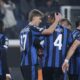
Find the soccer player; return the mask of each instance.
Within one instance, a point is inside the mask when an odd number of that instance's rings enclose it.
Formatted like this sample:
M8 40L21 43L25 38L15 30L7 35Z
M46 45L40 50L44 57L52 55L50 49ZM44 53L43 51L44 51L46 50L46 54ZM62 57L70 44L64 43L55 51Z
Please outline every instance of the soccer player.
M71 80L78 80L79 76L79 70L78 72L79 67L78 67L80 63L79 60L80 62L80 53L79 55L80 51L80 47L79 47L75 50L75 54L71 57L69 64L69 72L68 70L69 78ZM76 36L79 31L80 21L77 21L76 23L76 27L77 29L73 31L72 30L73 37L73 41L74 41Z
M71 58L70 62L69 71L68 72L68 76L69 80L76 80L78 77L78 73L77 62L77 58L78 54L77 56L75 55ZM59 22L63 25L61 26L64 26L69 29L71 30L71 24L67 19L63 19ZM73 34L77 31L72 31L73 36L75 35ZM77 52L79 51L77 50L76 50ZM74 41L74 40L73 39L73 41Z
M54 33L46 37L45 38L44 48L43 53L44 54L42 64L43 64L42 68L43 66L43 80L64 80L64 75L62 71L61 67L66 55L66 53L68 49L71 42L72 42L71 31L66 28L65 28L62 26L61 25L57 25L57 26L54 32L52 32Z
M0 19L0 80L10 80L11 78L11 74L10 76L7 64L6 55L6 51L8 47L8 39L3 33L3 23Z
M71 30L72 26L69 20L67 19L63 19L60 21L60 25L62 25L62 26L67 28L67 29Z
M76 22L77 29L73 31L73 39L74 39L74 41L71 47L70 47L70 49L69 49L68 53L64 61L63 65L62 65L62 69L64 73L66 70L68 70L68 68L71 68L69 69L69 74L70 74L70 80L79 80L78 78L79 78L79 75L78 75L80 72L78 72L79 71L79 65L80 65L80 62L79 61L80 61L80 56L79 53L80 53L80 48L79 45L80 45L80 21ZM70 64L70 67L69 67L69 63L68 63L70 59L71 58L71 60L73 60L73 63L70 61L71 64ZM77 72L77 75L76 76L72 74L75 74ZM72 56L74 54L74 56ZM73 58L75 59L73 60ZM75 53L75 54L74 53ZM72 57L72 58L71 57ZM76 66L76 67L75 67Z
M61 14L59 13L57 16L55 13L55 18L56 18L54 23L52 23L52 25L47 29L40 28L39 25L42 21L43 13L40 11L35 9L33 10L29 13L29 23L25 28L21 30L20 35L20 48L22 57L21 62L21 68L22 74L24 78L24 80L37 80L38 78L38 73L37 75L38 69L38 64L37 66L38 62L38 56L37 51L34 46L33 44L35 39L38 38L40 37L38 36L44 35L48 35L52 33L56 27L56 26L61 18Z
M73 38L74 38L74 41L68 52L67 56L62 66L62 69L64 73L66 70L68 70L68 68L69 68L69 78L70 80L79 80L79 75L80 75L80 72L79 72L79 66L80 66L80 54L79 53L80 53L80 48L79 45L80 45L80 40L79 39L80 39L80 21L76 22L77 29L73 31ZM70 67L69 67L69 63L68 63L70 59ZM71 56L72 56L72 59ZM70 58L71 58L71 61ZM75 54L74 53L75 53ZM74 55L73 54L74 54ZM73 56L72 55L73 55Z

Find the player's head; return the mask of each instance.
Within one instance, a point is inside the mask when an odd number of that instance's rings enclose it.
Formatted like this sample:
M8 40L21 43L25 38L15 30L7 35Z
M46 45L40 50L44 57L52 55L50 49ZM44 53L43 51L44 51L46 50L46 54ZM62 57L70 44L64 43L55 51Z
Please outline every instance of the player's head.
M62 26L67 28L71 30L72 25L71 24L69 20L67 19L63 19L60 21L60 25L62 25Z
M79 27L80 27L80 20L76 21L76 28Z
M49 23L53 23L55 19L54 14L55 13L51 12L46 14L47 18L47 22Z
M4 32L3 31L3 27L4 25L2 20L0 20L0 33Z
M42 12L36 9L34 9L30 11L29 16L29 22L32 22L33 24L34 25L39 26L39 25L42 21L42 19L44 15Z

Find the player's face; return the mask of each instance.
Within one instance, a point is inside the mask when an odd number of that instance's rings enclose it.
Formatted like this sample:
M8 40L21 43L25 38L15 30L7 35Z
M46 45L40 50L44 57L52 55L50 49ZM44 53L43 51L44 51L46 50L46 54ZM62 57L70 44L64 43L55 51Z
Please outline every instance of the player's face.
M71 30L71 25L67 25L69 24L65 21L64 21L60 24L64 27L66 27L66 28Z
M39 16L37 16L33 19L35 19L35 25L38 26L39 26L42 21L42 18Z
M47 17L48 23L52 23L51 24L54 22L55 18L51 15L49 14Z
M61 25L65 27L67 27L67 22L65 21L63 21Z
M67 28L70 30L71 30L71 26L70 24Z

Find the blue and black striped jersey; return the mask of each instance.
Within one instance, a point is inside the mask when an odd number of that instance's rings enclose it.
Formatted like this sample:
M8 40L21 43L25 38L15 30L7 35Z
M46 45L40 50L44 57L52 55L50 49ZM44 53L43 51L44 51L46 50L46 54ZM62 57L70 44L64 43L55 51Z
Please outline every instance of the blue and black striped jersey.
M7 60L6 55L6 51L8 47L8 39L4 34L0 33L0 75L4 75L2 74L6 75L6 73L9 73L7 62L7 61L6 58Z
M72 74L76 74L80 73L79 71L80 61L80 45L76 50L74 55L72 57L70 61L69 73ZM72 32L73 38L73 43L75 40L79 40L80 42L80 30L78 29L77 29Z
M44 53L43 62L43 67L47 66L48 67L61 67L65 57L70 44L72 41L72 35L70 31L70 30L67 29L59 25L58 25L53 33L54 34L49 35L51 36L46 36L45 39L44 48L43 55Z
M72 33L74 41L75 40L79 40L80 42L80 30L78 29L74 30Z
M21 60L21 66L26 65L34 65L38 63L38 60L37 57L38 59L37 55L37 51L33 43L34 43L35 38L39 38L37 37L41 36L41 32L45 29L37 27L36 27L29 25L28 25L23 29L22 30L20 33L20 47L22 59Z
M74 30L72 33L73 37L73 41L78 40L80 41L80 30L78 29ZM77 54L74 54L75 56L80 57L80 53L79 55L80 51L80 47L79 45L75 52Z

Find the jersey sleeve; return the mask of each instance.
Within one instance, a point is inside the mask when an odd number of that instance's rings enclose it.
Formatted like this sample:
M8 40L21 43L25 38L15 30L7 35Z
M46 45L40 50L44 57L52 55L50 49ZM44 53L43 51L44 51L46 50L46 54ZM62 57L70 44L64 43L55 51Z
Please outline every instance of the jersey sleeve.
M31 29L34 35L42 35L42 33L44 30L44 28L34 27L31 28Z
M76 37L76 39L80 41L80 32Z
M75 30L73 33L73 39L75 40L79 40L80 42L80 31L79 30Z

